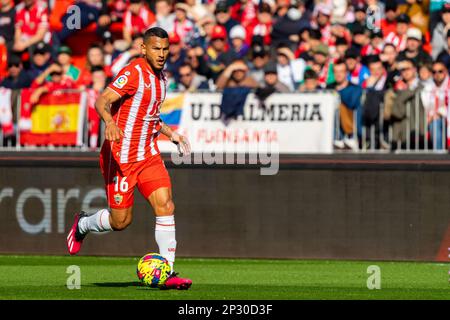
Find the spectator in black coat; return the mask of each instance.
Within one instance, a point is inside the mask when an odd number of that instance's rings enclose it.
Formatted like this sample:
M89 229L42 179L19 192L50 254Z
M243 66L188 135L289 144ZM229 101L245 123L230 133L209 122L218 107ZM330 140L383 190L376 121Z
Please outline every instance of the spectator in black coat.
M32 80L27 73L23 68L22 63L19 57L15 56L11 56L8 60L8 76L1 81L0 87L4 87L10 89L20 89L30 87Z

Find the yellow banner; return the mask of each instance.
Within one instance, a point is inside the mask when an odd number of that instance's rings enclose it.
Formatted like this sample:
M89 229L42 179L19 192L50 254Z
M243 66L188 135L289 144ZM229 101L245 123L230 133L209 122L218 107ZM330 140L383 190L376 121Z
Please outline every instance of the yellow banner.
M79 104L69 104L65 105L38 105L34 107L31 117L32 122L31 133L53 133L57 132L61 133L68 132L76 132L78 128L79 114Z

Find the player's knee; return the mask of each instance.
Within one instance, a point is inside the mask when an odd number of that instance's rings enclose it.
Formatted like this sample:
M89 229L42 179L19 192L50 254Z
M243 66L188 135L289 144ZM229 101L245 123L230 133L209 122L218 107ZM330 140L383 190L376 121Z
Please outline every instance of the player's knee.
M111 227L112 227L114 231L120 231L126 229L131 223L131 219L130 219L126 217L123 217L112 219L111 223Z
M168 199L160 203L156 209L156 214L160 216L161 215L173 215L173 214L175 210L175 206L172 200L170 199Z

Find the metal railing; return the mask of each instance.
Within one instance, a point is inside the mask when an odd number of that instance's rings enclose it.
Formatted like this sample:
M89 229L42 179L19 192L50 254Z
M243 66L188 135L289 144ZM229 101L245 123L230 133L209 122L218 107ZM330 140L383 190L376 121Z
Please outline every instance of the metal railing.
M434 101L423 101L422 93L427 89L423 89L414 94L411 99L405 102L403 106L395 106L398 108L403 108L404 115L401 119L391 116L391 119L385 119L385 105L384 101L380 103L379 110L378 119L370 124L361 123L361 133L357 135L357 121L353 121L353 137L358 148L335 148L336 152L340 152L381 153L385 152L402 153L448 153L447 149L450 147L447 143L447 127L449 123L450 116L447 109L445 114L438 115L433 105ZM339 132L341 115L338 108L335 125L335 132ZM364 112L364 109L353 111L353 120L358 119L358 112ZM444 107L448 109L448 104L446 100ZM444 96L448 96L450 93L446 91ZM335 133L335 137L340 135Z
M400 119L385 119L385 104L381 101L379 108L378 119L369 125L357 123L361 117L360 112L364 112L364 109L353 111L353 135L343 135L341 127L341 119L340 108L336 109L334 130L335 138L335 143L344 138L348 145L335 146L335 152L378 153L388 152L401 153L447 153L447 129L448 121L446 115L430 117L421 100L421 92L416 92L413 99L405 103L404 117ZM15 114L14 132L15 140L5 136L0 129L0 150L14 150L18 151L25 150L60 151L78 151L99 150L99 145L95 148L89 148L88 111L84 112L83 127L83 143L79 146L66 146L50 145L40 146L20 144L20 129L18 123L20 116L21 104L20 95L13 106ZM101 120L98 134L100 146L103 139L104 125ZM358 133L358 124L362 128ZM397 137L393 136L396 130ZM402 125L404 129L399 129Z

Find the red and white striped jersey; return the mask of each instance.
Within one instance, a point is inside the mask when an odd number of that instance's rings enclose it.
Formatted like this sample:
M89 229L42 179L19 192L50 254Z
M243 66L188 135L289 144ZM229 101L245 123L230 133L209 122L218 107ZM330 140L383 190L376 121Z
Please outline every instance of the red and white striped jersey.
M111 111L114 119L119 128L124 132L124 136L119 143L111 143L112 154L119 163L129 163L141 161L151 156L159 155L159 151L156 140L159 133L160 126L160 109L166 95L166 79L162 71L159 75L155 75L145 58L137 58L121 70L114 80L114 81L107 86L122 98L112 105Z
M406 49L406 43L407 37L406 35L400 36L398 35L394 32L390 32L384 39L386 43L388 43L393 44L396 48L398 53Z

